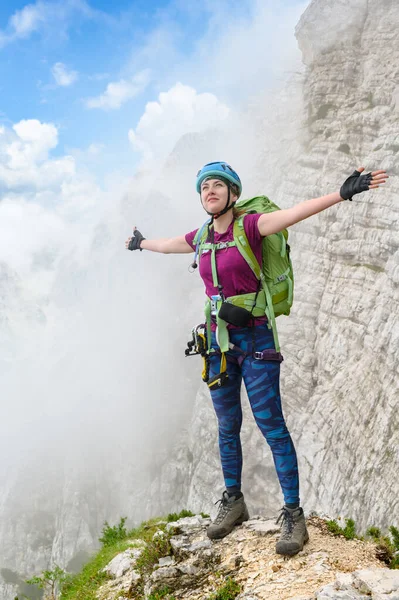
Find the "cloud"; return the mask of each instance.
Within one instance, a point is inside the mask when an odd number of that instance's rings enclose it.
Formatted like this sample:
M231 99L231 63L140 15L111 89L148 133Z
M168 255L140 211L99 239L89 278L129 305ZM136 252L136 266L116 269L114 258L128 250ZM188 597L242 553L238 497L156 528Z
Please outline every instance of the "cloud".
M145 69L136 74L134 77L129 80L122 79L116 82L109 83L105 91L102 95L86 100L86 106L91 109L96 108L107 110L112 110L119 109L124 103L142 93L148 85L150 80L150 71Z
M92 9L85 0L74 0L48 1L38 0L37 2L25 5L22 9L15 11L9 18L6 28L2 31L0 29L0 48L21 39L26 39L30 37L32 33L41 31L47 26L51 26L52 31L56 30L59 36L65 34L65 27L69 27L72 17L78 14L87 19L93 19L97 18L107 21L107 15L98 10Z
M212 93L199 93L192 87L178 83L166 92L160 93L157 101L147 103L144 113L140 119L136 129L130 129L128 135L130 141L135 149L141 152L144 160L164 159L173 148L175 144L182 135L188 132L200 132L219 125L228 118L230 111L229 107L219 101Z
M86 170L77 168L75 157L68 155L55 157L51 155L58 144L58 128L52 123L45 123L33 119L19 121L11 127L1 126L0 145L0 257L12 270L16 271L26 285L40 294L46 294L51 287L56 265L56 258L68 249L85 243L88 224L96 220L103 201L103 195L93 178ZM97 145L91 145L89 151L95 153L101 150ZM37 276L37 269L43 275Z
M10 26L14 33L15 37L22 38L28 37L32 32L37 30L42 22L45 20L45 6L40 1L36 4L27 5L13 14L10 19Z
M153 70L159 89L169 89L175 82L180 81L200 91L206 90L225 100L230 106L241 107L251 98L278 84L292 72L301 68L301 57L294 34L295 25L309 0L290 0L279 4L271 0L243 0L239 3L229 0L215 3L207 1L196 7L191 3L181 3L179 18L171 20L171 11L166 11L146 37L141 47L133 49L128 67L134 70L144 64ZM186 36L196 27L194 41ZM197 22L202 24L198 29Z
M75 172L75 163L73 157L67 156L55 159L49 159L49 152L58 145L58 131L55 125L50 123L43 123L34 119L20 121L14 125L11 130L5 130L0 140L0 189L8 191L29 190L31 194L44 189L56 187L67 177L73 176Z
M78 78L78 74L77 71L71 70L66 67L66 65L60 62L56 62L52 68L52 74L57 84L57 85L65 87L72 85Z
M0 31L0 48L14 41L27 38L34 32L38 30L46 20L48 9L46 4L40 1L35 4L29 4L14 13L10 18L7 27L5 31Z

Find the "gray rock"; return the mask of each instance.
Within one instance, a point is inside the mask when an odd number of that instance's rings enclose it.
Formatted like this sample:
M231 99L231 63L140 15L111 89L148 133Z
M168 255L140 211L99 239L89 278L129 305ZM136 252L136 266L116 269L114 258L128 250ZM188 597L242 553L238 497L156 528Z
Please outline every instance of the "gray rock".
M166 567L161 567L152 572L151 576L150 577L151 581L158 581L166 579L176 578L179 574L179 573L178 569L174 566L164 566Z
M109 576L117 578L122 577L127 571L133 567L138 557L141 555L142 551L141 549L129 549L124 552L116 556L110 562L103 570L103 572L107 573Z
M175 561L174 557L170 556L168 556L160 558L158 562L159 566L163 567L166 566L170 566L174 564L175 562Z
M212 548L212 543L210 539L205 539L193 543L189 546L188 551L193 553L197 552L201 550Z
M335 583L326 586L316 593L316 600L338 599L343 600L385 600L399 600L399 571L383 568L375 568L355 571L354 573L348 574L340 573L337 575Z
M353 575L353 586L361 592L361 593L370 595L377 600L399 600L399 570L393 570L385 568L377 569L366 569L356 571Z
M200 567L197 566L193 564L187 563L181 563L177 567L180 572L181 573L185 575L196 576L201 571Z
M315 596L316 600L370 600L370 596L362 595L352 588L352 590L345 590L343 591L337 590L334 584L330 584L322 588Z
M280 525L276 524L276 521L272 519L268 520L263 520L258 518L257 520L251 519L243 523L243 527L247 528L253 531L262 536L274 534L280 532Z

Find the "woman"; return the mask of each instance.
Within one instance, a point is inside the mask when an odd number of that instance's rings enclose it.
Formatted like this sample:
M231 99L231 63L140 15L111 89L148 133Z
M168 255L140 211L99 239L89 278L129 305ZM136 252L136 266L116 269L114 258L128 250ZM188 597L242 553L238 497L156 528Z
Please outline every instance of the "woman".
M284 506L279 517L282 522L282 533L276 545L276 552L285 555L295 555L309 539L303 510L300 505L298 467L295 449L284 420L279 389L280 363L278 352L272 360L266 350L273 353L275 346L272 330L268 328L266 315L251 319L247 327L228 325L230 349L227 353L227 379L221 387L211 388L211 396L218 420L220 456L226 489L223 493L217 517L207 530L210 539L222 538L249 517L241 489L242 455L240 437L242 418L240 391L243 378L255 420L271 449L276 470L284 498ZM200 274L204 282L208 298L222 294L223 299L259 291L259 281L236 247L226 245L234 241L233 223L239 213L234 207L242 191L240 178L230 166L222 162L206 164L197 174L197 189L203 207L211 218L208 228L209 242L219 245L216 254L216 267L212 269L210 252L203 252L200 259ZM302 202L291 208L265 214L248 214L243 217L244 230L256 259L261 263L263 237L279 232L288 227L345 200L352 200L353 195L378 187L386 181L387 175L382 169L362 176L364 168L360 167L346 180L338 192ZM164 253L190 253L196 250L195 236L198 230L170 239L146 240L136 228L132 237L126 241L126 248L133 250L147 250ZM216 334L216 322L213 318L211 340L213 353L209 354L210 380L220 372L220 351ZM216 269L217 281L213 275Z

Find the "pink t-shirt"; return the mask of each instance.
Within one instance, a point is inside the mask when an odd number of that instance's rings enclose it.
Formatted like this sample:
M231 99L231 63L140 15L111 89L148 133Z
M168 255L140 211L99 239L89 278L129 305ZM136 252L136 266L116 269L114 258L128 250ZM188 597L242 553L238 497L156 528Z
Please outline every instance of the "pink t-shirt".
M233 296L257 291L259 283L253 272L237 248L236 246L216 250L216 263L219 283L222 287L225 298ZM250 245L258 262L262 264L262 237L258 229L258 221L261 214L246 214L243 219L244 229ZM199 271L205 285L205 293L209 297L220 294L218 290L213 284L211 261L211 251L206 251L201 254L199 261ZM226 232L222 234L214 232L214 243L234 241L232 222ZM187 242L195 251L194 237L198 229L184 235ZM255 324L264 323L266 318L255 318Z

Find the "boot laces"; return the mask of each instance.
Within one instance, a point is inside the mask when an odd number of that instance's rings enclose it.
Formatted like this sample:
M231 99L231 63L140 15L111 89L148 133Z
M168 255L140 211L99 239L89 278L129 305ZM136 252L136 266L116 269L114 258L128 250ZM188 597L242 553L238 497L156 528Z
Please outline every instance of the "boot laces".
M276 521L277 525L281 520L282 536L283 539L290 539L292 535L294 529L294 525L295 525L293 516L291 512L287 510L283 507L279 516Z
M229 499L227 492L223 492L222 498L215 502L215 505L220 504L218 511L218 513L214 522L216 524L220 524L228 513L230 511L231 507L228 501Z

